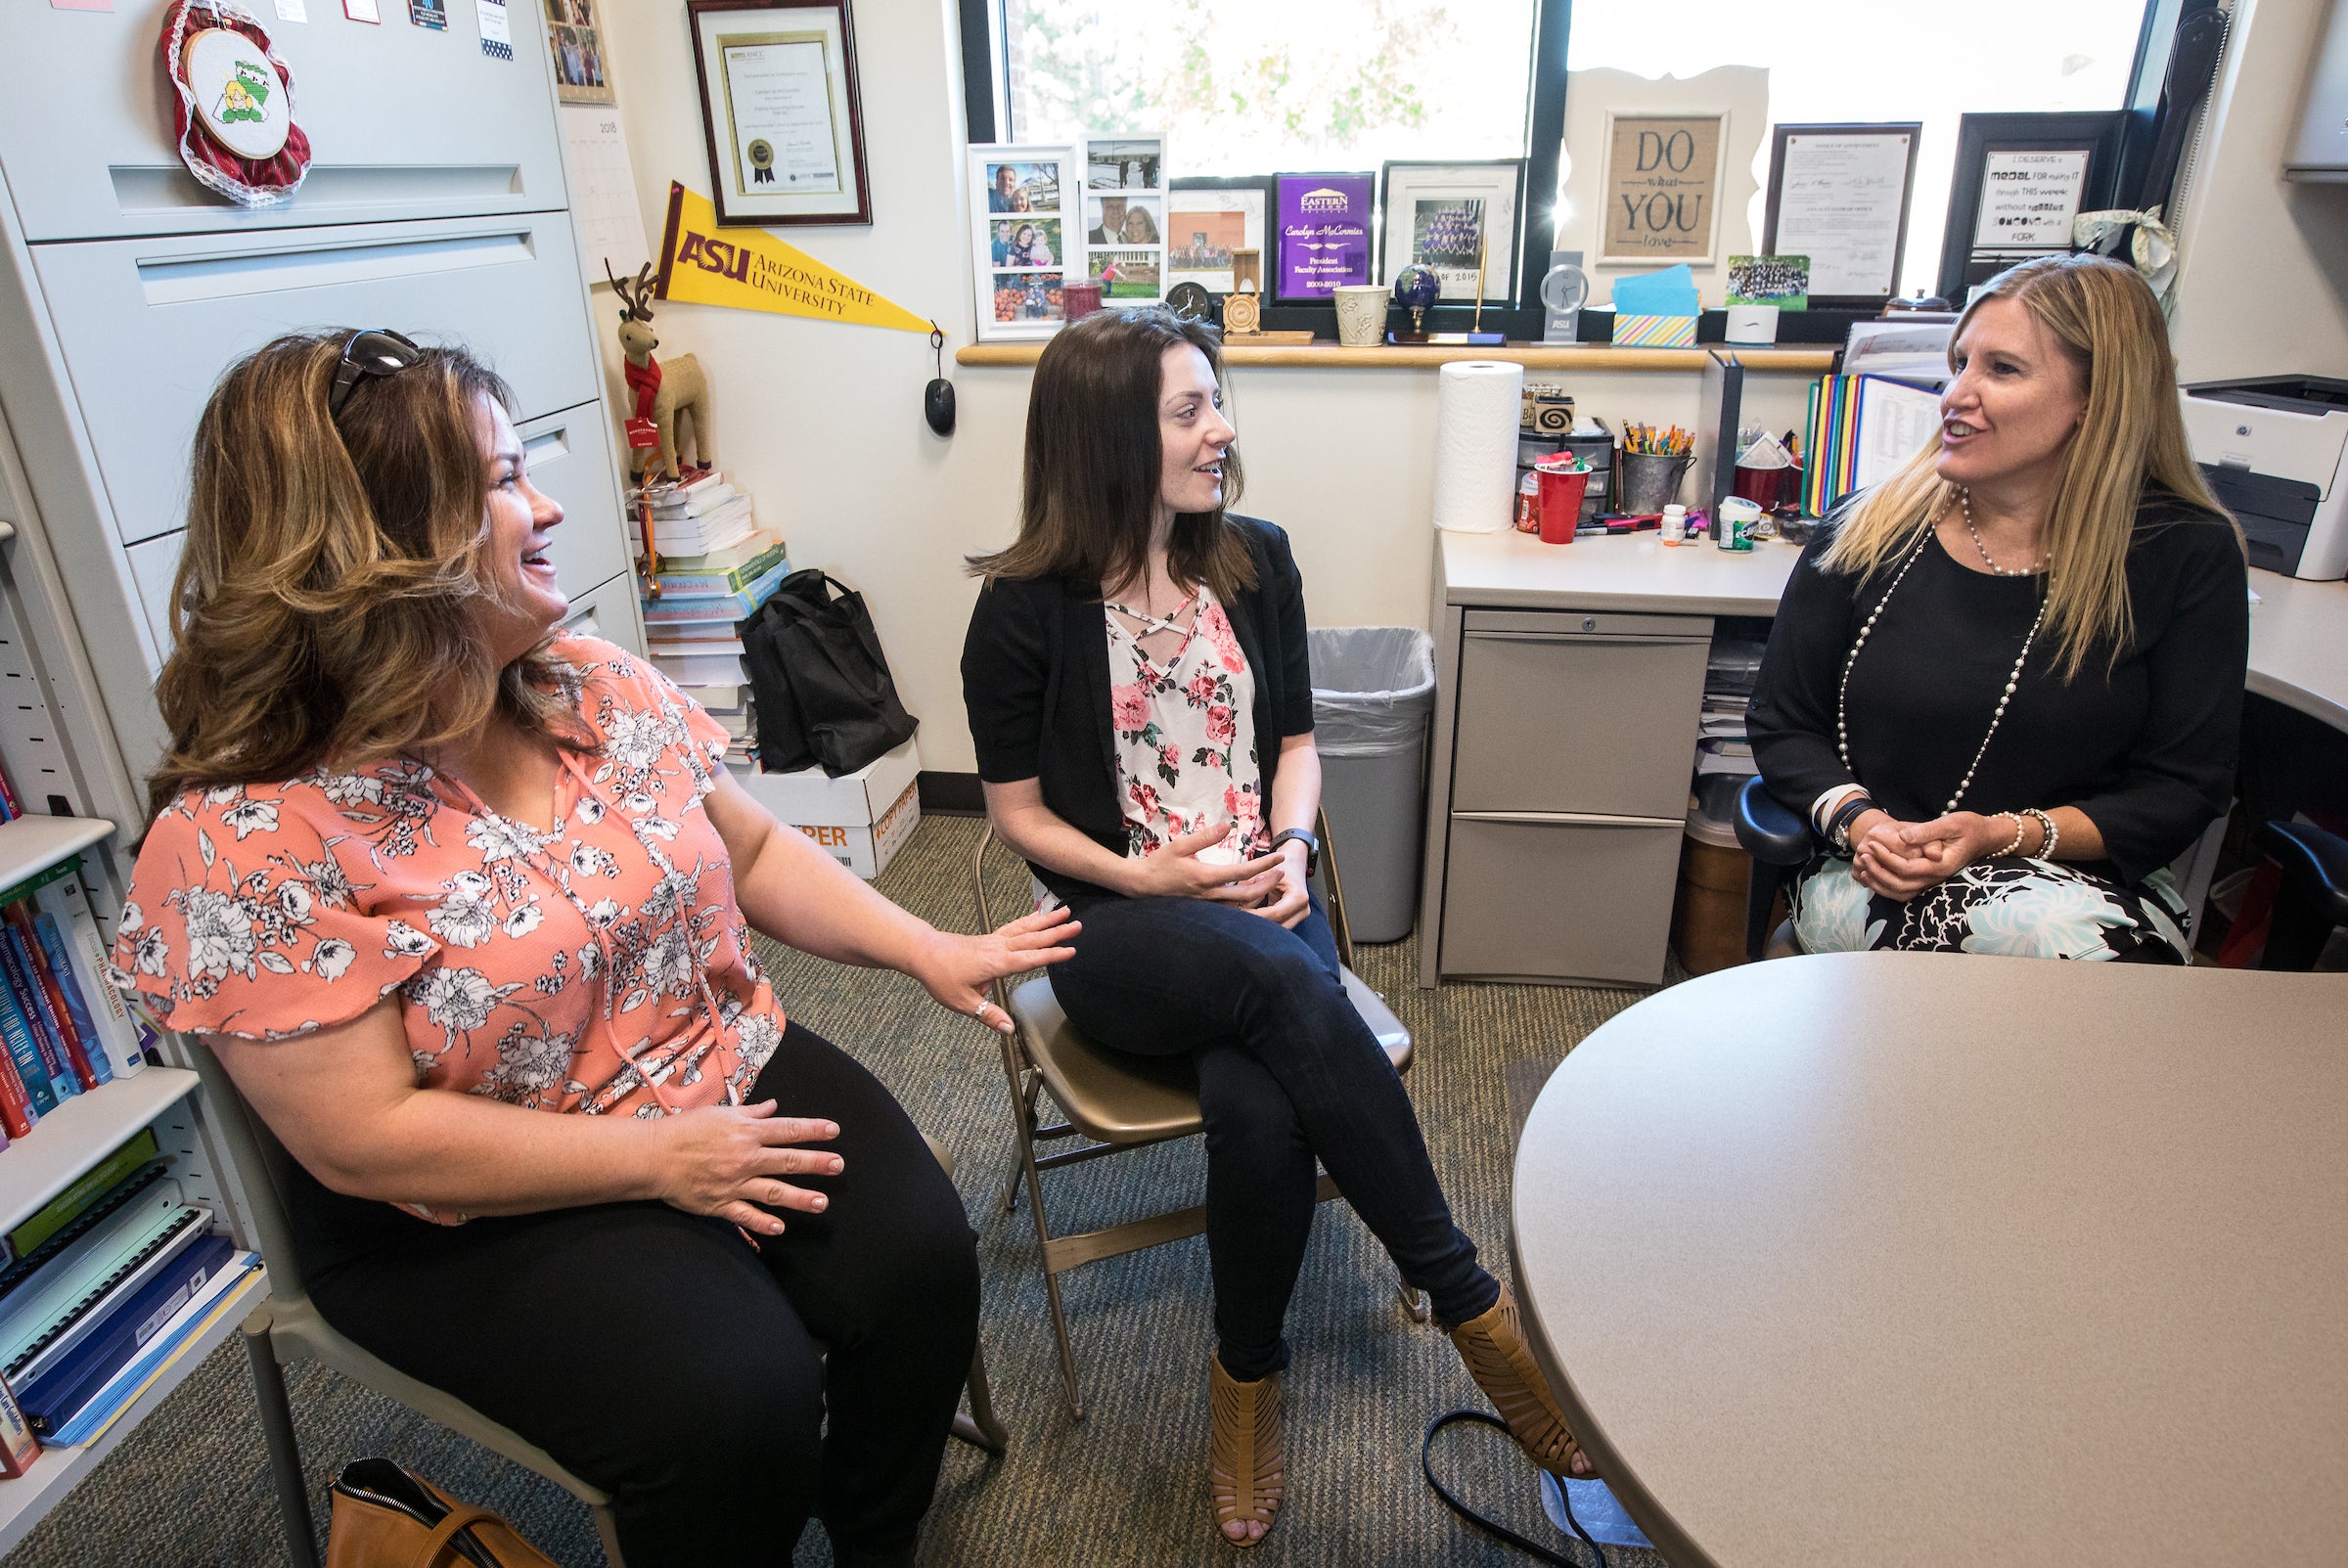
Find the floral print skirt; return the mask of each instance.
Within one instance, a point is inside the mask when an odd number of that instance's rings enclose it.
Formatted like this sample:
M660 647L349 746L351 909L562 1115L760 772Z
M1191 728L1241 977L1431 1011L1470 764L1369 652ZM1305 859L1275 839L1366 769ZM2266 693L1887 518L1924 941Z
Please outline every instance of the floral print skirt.
M1824 854L1813 859L1792 885L1789 899L1795 933L1805 953L1882 950L1971 953L2095 961L2133 957L2139 962L2190 963L2185 904L2169 872L2161 869L2134 887L2070 865L2021 857L1996 857L1976 863L1905 902L1873 893L1855 879L1851 859Z

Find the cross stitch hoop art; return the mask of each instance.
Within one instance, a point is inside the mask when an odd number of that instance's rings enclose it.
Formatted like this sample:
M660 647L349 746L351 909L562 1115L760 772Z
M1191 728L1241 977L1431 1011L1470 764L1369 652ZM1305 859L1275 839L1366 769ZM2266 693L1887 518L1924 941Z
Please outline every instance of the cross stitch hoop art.
M293 118L293 77L255 19L234 0L177 0L168 13L162 38L163 63L175 96L174 112L178 151L191 172L203 185L246 206L271 205L289 199L300 185L312 161L308 138Z

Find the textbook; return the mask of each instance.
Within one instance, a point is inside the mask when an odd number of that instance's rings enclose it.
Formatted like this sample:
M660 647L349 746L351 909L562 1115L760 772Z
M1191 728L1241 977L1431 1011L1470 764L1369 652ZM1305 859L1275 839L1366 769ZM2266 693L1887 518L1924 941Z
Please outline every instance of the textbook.
M68 876L43 887L34 895L36 907L56 918L66 934L73 968L113 1076L124 1079L144 1069L147 1064L127 1004L107 977L111 952L91 911L88 893L78 876Z
M201 1235L210 1211L182 1202L176 1182L165 1181L149 1187L49 1258L0 1304L0 1374L16 1380L29 1370L38 1370L52 1347L76 1336L83 1319L116 1286L133 1277L158 1257L180 1250L190 1232Z
M769 528L759 525L733 544L697 556L663 555L661 563L663 576L673 572L684 575L723 572L753 563L770 552L781 554L786 548L783 539Z
M730 635L737 621L753 613L790 571L789 561L778 558L771 568L741 591L714 595L681 595L670 589L659 600L647 600L642 613L650 636L654 627L666 628L702 623L723 627Z
M38 1435L62 1428L187 1305L214 1274L227 1267L234 1253L233 1241L225 1234L207 1234L198 1240L135 1289L118 1290L100 1314L93 1315L92 1329L42 1368L21 1379L16 1386L27 1425Z
M663 605L680 601L704 602L741 595L765 579L789 570L782 541L778 540L741 566L697 570L681 569L675 558L663 557L655 580L660 590L660 598L646 602L651 605Z
M159 1146L153 1127L143 1128L29 1218L5 1234L11 1258L26 1257L149 1161L159 1158Z
M28 1119L33 1121L56 1110L60 1098L44 1063L43 1054L10 986L0 983L0 1040L5 1042L7 1053L28 1100ZM30 1132L29 1124L21 1130L12 1124L8 1129L12 1137L24 1137Z
M95 1089L103 1080L97 1074L64 1006L63 996L50 973L23 903L0 907L1 935L6 937L6 952L0 952L11 983L18 988L20 1003L55 1053L64 1072L74 1080L78 1093Z
M182 1347L202 1334L228 1310L228 1297L261 1263L256 1252L234 1253L228 1264L211 1275L195 1296L149 1338L135 1359L113 1377L54 1433L41 1435L43 1446L73 1447L93 1442L155 1382Z

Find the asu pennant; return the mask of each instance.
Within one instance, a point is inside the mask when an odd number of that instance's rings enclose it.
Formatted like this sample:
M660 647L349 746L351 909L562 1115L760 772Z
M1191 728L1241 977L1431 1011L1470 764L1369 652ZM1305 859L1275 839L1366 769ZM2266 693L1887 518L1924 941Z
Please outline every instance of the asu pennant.
M712 202L672 182L655 297L808 317L928 334L933 325L872 291L762 229L735 227L719 230Z

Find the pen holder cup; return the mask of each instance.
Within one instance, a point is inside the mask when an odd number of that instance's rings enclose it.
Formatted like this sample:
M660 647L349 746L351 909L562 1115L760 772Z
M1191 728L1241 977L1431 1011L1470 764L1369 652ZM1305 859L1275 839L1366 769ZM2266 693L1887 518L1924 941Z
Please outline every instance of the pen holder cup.
M1535 470L1538 477L1539 537L1546 544L1567 544L1574 538L1591 474L1589 470L1561 470L1537 467Z
M1659 514L1665 505L1676 500L1684 477L1693 461L1693 455L1673 456L1625 452L1618 456L1621 469L1618 504L1621 514L1643 515Z

